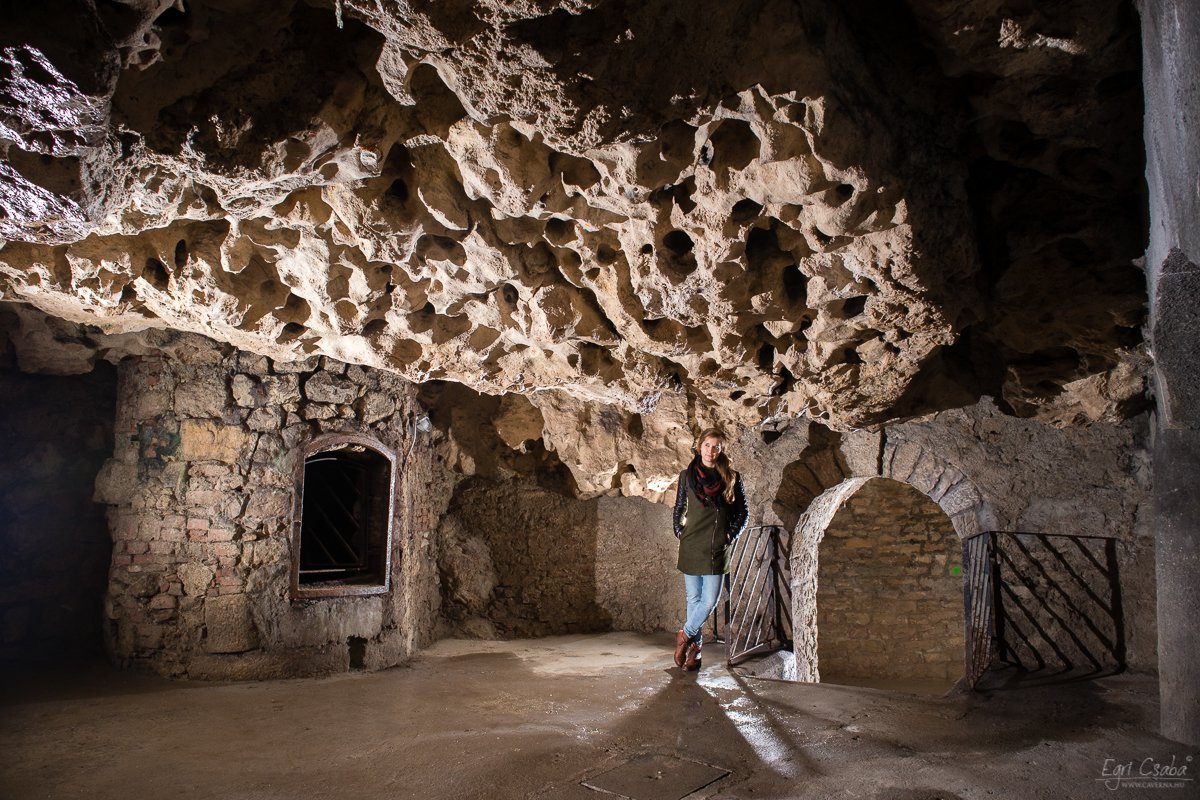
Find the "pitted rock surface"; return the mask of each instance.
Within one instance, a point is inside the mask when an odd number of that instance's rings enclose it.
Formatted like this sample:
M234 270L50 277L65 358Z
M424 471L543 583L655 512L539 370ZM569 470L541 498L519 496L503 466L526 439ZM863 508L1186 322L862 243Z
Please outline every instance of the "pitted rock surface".
M528 396L508 428L543 424L546 440L570 462L580 489L656 493L623 465L652 461L674 433L642 424L661 407L670 421L748 424L806 413L842 430L997 396L1006 411L1065 424L1121 419L1139 409L1144 386L1140 335L1145 281L1131 262L1142 250L1139 62L1136 17L1117 0L1060 3L1052 13L998 0L879 2L853 13L837 3L628 3L615 0L249 2L133 1L92 5L55 2L7 10L0 41L0 295L117 336L159 327L194 332L287 362L317 355L392 371L414 382L454 381L483 394Z

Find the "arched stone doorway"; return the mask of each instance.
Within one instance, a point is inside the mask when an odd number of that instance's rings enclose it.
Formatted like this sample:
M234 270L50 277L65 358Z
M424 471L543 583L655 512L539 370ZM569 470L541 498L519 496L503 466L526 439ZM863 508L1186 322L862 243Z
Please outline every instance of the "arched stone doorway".
M796 680L814 682L822 680L818 655L818 550L827 528L844 503L870 481L884 477L905 484L937 505L949 520L958 539L996 528L991 509L969 477L934 453L910 442L888 441L883 444L878 461L878 473L855 476L839 453L805 452L799 460L785 470L784 479L791 471L798 479L791 482L800 489L784 496L785 480L776 504L787 501L790 508L803 509L791 541L791 565L795 667ZM962 578L955 576L960 593L954 607L958 614L962 613ZM840 450L840 443L832 440L826 450ZM959 554L954 566L960 566L961 553L956 549ZM965 664L965 649L959 664Z
M883 477L863 481L844 499L825 527L818 547L816 605L817 652L822 682L931 691L948 690L964 671L964 641L961 545L950 519L936 503L910 485Z

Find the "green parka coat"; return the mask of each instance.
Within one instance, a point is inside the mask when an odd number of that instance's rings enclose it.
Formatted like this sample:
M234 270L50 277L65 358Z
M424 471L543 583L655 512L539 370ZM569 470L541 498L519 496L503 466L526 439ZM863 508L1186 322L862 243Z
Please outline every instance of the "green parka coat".
M733 502L726 502L722 494L705 505L691 489L686 468L679 476L673 519L675 536L680 541L677 568L683 573L693 575L725 574L728 570L727 555L729 547L745 526L748 514L740 473L735 473Z

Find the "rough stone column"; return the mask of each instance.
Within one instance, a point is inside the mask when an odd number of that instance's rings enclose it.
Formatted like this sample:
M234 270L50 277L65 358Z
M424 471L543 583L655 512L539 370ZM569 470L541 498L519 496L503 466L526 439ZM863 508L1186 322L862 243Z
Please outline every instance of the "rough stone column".
M1200 313L1195 306L1200 297L1200 161L1200 81L1200 5L1182 0L1139 0L1143 29L1145 124L1150 221L1146 267L1150 295L1152 344L1155 360L1158 412L1154 464L1154 487L1157 524L1156 550L1157 570L1161 732L1170 739L1200 745L1200 631L1194 623L1200 611L1200 443Z

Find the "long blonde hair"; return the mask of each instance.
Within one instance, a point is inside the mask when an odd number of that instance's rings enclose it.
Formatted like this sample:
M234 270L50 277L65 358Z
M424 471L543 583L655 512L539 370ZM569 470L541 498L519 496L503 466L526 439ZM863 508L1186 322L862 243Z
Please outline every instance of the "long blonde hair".
M709 438L717 438L722 444L722 449L715 459L715 466L725 485L723 495L726 502L733 503L735 494L734 487L737 473L733 469L725 452L725 446L729 439L721 428L711 427L702 431L696 439L694 449L698 456L702 443Z

